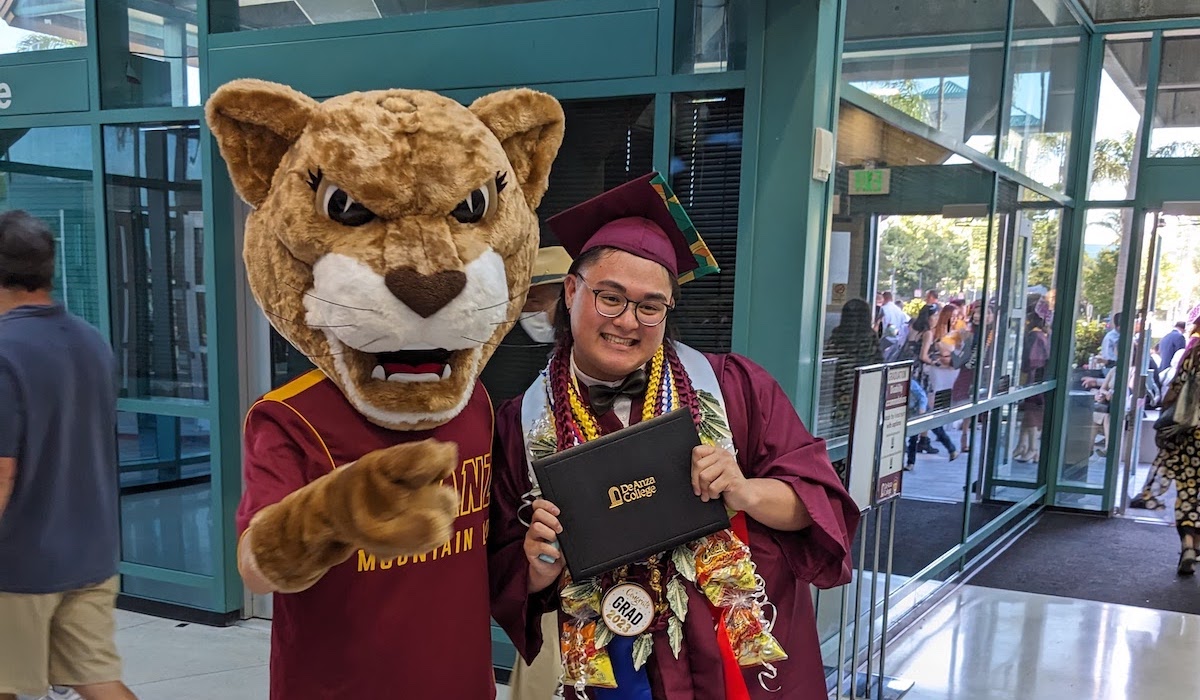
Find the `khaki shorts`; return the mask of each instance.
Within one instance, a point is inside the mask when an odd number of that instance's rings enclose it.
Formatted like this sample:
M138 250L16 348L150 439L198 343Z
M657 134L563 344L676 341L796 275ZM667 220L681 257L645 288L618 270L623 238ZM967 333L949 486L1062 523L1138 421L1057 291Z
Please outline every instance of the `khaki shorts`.
M121 680L121 664L115 643L115 601L118 589L118 576L93 586L55 594L21 594L0 592L0 692L42 696L50 685L77 686Z

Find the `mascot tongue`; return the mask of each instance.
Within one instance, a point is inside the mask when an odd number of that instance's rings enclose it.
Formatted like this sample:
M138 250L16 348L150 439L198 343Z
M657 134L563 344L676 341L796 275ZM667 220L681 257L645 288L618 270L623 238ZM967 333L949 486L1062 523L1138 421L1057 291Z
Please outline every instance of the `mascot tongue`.
M403 351L377 354L377 359L387 375L399 373L408 374L440 374L450 359L450 352L445 350L423 350L421 351Z

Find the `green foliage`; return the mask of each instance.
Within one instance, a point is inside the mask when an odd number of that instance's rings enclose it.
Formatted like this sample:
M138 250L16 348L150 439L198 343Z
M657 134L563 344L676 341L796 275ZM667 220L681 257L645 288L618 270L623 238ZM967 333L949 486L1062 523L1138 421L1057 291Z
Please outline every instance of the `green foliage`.
M934 289L960 292L968 275L971 236L953 223L940 217L928 216L906 216L891 218L881 237L879 272L887 289L892 286L903 295L912 294L915 289Z
M1059 209L1051 210L1031 210L1026 214L1032 222L1031 257L1028 281L1029 286L1043 285L1046 289L1054 289L1061 216Z
M931 115L929 102L922 96L914 80L887 81L884 86L896 92L889 94L875 94L878 99L888 105L924 123L929 123Z
M1094 316L1102 318L1112 311L1118 262L1118 247L1110 246L1100 251L1095 258L1085 255L1083 264L1081 298L1079 302L1081 307L1091 303Z
M1105 323L1099 320L1090 321L1085 319L1077 319L1076 324L1075 338L1074 367L1084 367L1091 356L1099 352L1106 329Z
M31 34L21 39L16 46L17 52L27 52L71 47L80 45L78 41L47 34Z

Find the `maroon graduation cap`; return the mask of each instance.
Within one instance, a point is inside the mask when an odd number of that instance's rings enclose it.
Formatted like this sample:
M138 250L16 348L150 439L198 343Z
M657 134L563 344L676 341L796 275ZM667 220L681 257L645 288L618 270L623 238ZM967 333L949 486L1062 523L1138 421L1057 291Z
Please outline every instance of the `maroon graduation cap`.
M546 223L574 259L596 247L612 247L661 264L682 283L719 270L710 252L679 202L660 174L653 172L642 177L614 188L550 218Z

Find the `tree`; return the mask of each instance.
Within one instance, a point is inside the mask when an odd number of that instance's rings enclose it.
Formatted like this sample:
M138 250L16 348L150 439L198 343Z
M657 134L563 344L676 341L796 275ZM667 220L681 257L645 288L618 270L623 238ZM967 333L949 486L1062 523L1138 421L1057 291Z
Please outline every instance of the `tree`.
M940 217L922 216L904 216L891 219L881 237L879 274L888 280L888 286L907 296L917 289L961 290L969 271L969 237L958 230L954 224Z
M914 80L907 79L896 81L889 81L884 84L885 88L895 91L887 94L875 94L878 99L888 105L924 123L929 123L931 115L929 103L921 93Z
M1032 224L1032 230L1028 284L1032 286L1042 285L1047 289L1054 289L1060 226L1060 218L1058 210L1032 210L1026 213Z
M1109 246L1099 252L1094 258L1085 255L1082 274L1082 295L1079 301L1081 305L1091 304L1094 314L1102 318L1114 310L1113 302L1118 269L1119 253L1117 246Z

